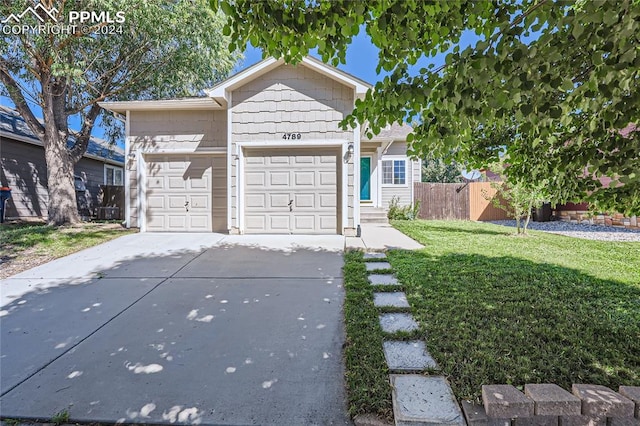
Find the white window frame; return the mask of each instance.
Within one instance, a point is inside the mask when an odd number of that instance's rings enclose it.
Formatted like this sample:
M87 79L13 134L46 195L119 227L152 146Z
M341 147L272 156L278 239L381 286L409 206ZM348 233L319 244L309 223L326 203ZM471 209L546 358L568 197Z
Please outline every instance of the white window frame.
M405 156L392 156L384 155L381 160L381 171L380 169L382 187L408 187L410 179L410 169L408 166L408 158ZM404 163L405 177L405 182L401 184L389 183L384 183L384 165L385 161L390 161L394 162L397 161L401 161ZM395 162L394 164L394 176L395 174Z
M124 186L124 179L125 175L124 168L122 167L111 165L105 164L104 167L104 174L103 183L106 185L114 185L115 187L114 183L107 182L107 172L108 168L113 170L114 182L115 180L115 174L116 170L120 170L121 171L122 179L122 184L119 186Z

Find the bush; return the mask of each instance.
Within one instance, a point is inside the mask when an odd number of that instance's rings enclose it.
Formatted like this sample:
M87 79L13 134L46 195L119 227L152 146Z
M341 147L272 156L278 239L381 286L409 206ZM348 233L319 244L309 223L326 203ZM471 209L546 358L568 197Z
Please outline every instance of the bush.
M414 220L418 218L420 207L420 203L419 201L413 204L402 206L399 205L399 197L394 195L389 203L389 208L387 216L389 220Z

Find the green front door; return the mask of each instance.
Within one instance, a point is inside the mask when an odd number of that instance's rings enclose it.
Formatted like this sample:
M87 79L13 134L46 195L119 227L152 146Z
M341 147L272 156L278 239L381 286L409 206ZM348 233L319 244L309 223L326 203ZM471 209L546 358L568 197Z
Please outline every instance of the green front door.
M371 187L370 183L371 173L371 157L361 157L360 162L360 201L371 201Z

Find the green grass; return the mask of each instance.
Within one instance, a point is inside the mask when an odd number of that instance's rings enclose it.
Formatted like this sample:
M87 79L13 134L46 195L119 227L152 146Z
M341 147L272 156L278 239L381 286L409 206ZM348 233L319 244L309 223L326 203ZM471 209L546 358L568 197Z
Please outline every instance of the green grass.
M427 347L452 385L454 392L459 399L479 400L482 384L508 383L519 387L527 383L555 383L567 389L574 383L596 383L616 389L620 384L640 386L640 243L591 241L532 231L529 237L515 237L511 229L490 224L450 221L397 221L392 225L426 246L422 251L391 251L387 256L407 294L414 316L426 331Z
M18 224L3 224L0 228L0 258L3 263L18 263L26 260L28 256L30 261L29 266L34 266L34 259L41 256L45 261L64 256L72 253L107 241L133 231L124 229L116 225L89 223L71 227L53 227L40 224L16 223Z
M345 263L343 271L346 294L344 309L345 313L346 335L345 355L346 367L346 378L349 402L349 411L352 416L365 413L374 413L386 418L392 419L392 410L390 397L391 393L387 367L382 348L383 334L378 321L378 310L373 304L373 289L369 284L361 252L352 251L345 254Z

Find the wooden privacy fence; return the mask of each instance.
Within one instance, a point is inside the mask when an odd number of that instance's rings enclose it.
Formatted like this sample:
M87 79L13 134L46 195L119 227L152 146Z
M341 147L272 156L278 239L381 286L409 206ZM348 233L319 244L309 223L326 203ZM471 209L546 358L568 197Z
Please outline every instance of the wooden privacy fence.
M496 190L492 188L490 182L472 182L468 183L414 183L414 202L420 202L419 219L454 219L483 221L508 219L506 212L493 206L491 200L496 194ZM485 193L490 199L485 199Z

